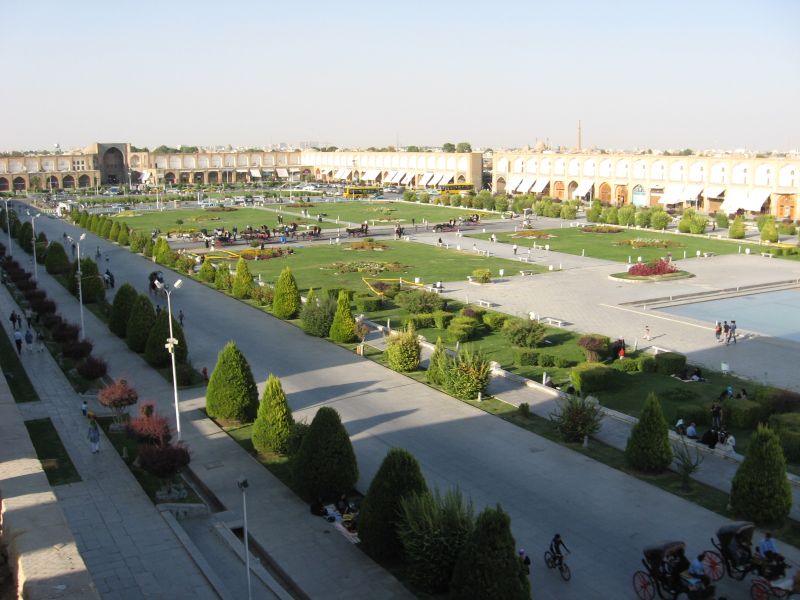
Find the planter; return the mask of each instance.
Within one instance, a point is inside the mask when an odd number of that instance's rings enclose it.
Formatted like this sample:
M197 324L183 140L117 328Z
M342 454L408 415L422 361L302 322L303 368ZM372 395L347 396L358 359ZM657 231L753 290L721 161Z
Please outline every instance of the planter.
M694 275L686 271L678 271L676 272L663 275L645 276L635 276L631 275L626 272L612 274L607 277L611 280L628 283L649 283L663 281L669 281L690 278L694 277Z

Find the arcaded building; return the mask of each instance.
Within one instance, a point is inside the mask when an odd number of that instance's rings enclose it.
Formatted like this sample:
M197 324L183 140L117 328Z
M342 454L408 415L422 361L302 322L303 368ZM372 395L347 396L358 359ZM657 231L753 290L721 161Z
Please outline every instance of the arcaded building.
M493 161L492 186L494 191L512 194L535 193L562 199L597 199L614 205L633 204L639 206L661 205L670 206L695 206L705 211L723 211L729 214L742 210L747 213L768 213L780 218L800 219L797 200L800 193L800 159L772 157L760 158L733 155L711 156L671 156L647 154L607 153L579 153L561 154L552 152L510 151L494 153Z

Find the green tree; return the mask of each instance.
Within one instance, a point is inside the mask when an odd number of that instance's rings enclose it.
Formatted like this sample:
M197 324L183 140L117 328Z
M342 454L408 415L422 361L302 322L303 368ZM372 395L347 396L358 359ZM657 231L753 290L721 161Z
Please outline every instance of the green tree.
M526 320L520 319L507 319L504 324L502 331L505 336L513 345L525 348L535 348L545 339L547 332L546 327L539 322L530 319Z
M240 257L237 263L236 271L232 285L232 292L233 296L240 299L247 298L250 296L253 286L253 278L245 259Z
M111 232L114 223L112 223L111 219L106 219L103 223L100 234L103 238L108 239L111 237Z
M206 412L211 417L219 420L243 423L251 422L254 418L258 409L258 391L249 364L234 342L230 341L219 353L216 365L210 378L206 393Z
M120 226L120 222L115 219L112 224L110 229L108 238L113 241L117 241L121 229Z
M416 332L410 323L407 330L388 338L386 354L390 368L400 372L405 372L416 371L419 367L420 363L421 347Z
M151 238L147 238L144 242L142 249L143 255L147 258L153 257L154 244Z
M586 218L588 222L593 223L600 222L602 214L602 208L601 204L599 200L594 200L591 204L590 209L586 213Z
M634 426L628 439L625 451L626 462L636 470L651 473L658 473L668 468L672 461L672 451L669 441L668 427L662 411L661 405L655 393L651 392L648 396L643 407L639 420Z
M299 314L301 307L301 301L299 292L296 281L289 267L285 267L281 272L275 286L274 295L272 305L272 311L275 316L282 319L291 319Z
M761 230L760 235L760 240L774 243L778 242L779 236L777 228L774 220L767 220L764 224Z
M388 452L370 485L366 495L361 504L359 515L359 536L365 548L374 557L383 559L399 557L402 548L397 530L400 519L400 503L405 497L429 492L417 461L413 455L404 449L392 448Z
M33 230L31 222L26 220L21 225L18 230L17 239L20 246L26 253L31 254L33 251Z
M439 336L437 339L434 350L429 361L426 373L426 380L430 383L436 385L442 385L444 381L444 373L443 371L447 364L448 357L441 337Z
M125 283L117 290L111 307L108 326L110 330L119 337L125 337L127 333L127 326L133 306L138 296L137 292L129 283Z
M651 228L659 230L665 230L670 222L671 218L669 214L662 210L654 210L651 215Z
M145 349L150 331L155 322L156 318L152 303L146 295L140 294L136 298L130 311L130 315L127 323L125 336L128 347L135 352L142 353Z
M312 289L308 295L300 316L302 329L308 334L319 337L326 337L330 331L337 304L330 296L324 294L318 299Z
M737 215L732 223L729 228L728 232L729 238L734 239L743 239L745 236L745 226L744 221L741 215Z
M198 278L202 281L206 283L214 283L216 276L216 271L214 268L211 260L204 260L198 273Z
M485 392L491 373L489 362L480 351L474 352L464 348L454 359L448 359L444 372L444 380L443 384L448 393L462 399L476 399L479 393Z
M130 241L128 228L123 226L120 230L116 239L119 245L124 247L129 245Z
M81 291L84 304L85 303L99 302L105 298L105 284L99 273L96 263L90 258L81 258L80 262L81 274ZM70 265L69 282L69 291L77 298L79 294L78 281L78 261L76 260Z
M48 247L48 242L46 234L44 232L40 232L36 237L36 260L38 264L44 264Z
M756 431L751 437L745 458L738 468L731 485L730 503L735 514L740 517L763 525L778 525L789 515L792 502L791 488L786 473L786 460L777 434L765 425L759 425Z
M336 311L334 315L329 334L330 339L336 342L343 343L348 343L356 341L357 337L356 330L356 324L350 308L349 293L345 290L341 290L338 297Z
M147 338L144 353L145 360L152 366L156 368L163 368L171 363L170 353L166 347L166 341L170 336L168 310L162 310L156 318ZM176 363L183 364L187 361L188 349L182 327L173 317L172 321L173 337L178 341L174 348Z
M358 480L358 469L356 459L348 433L342 424L338 413L334 408L324 406L319 409L303 439L300 449L294 460L292 470L294 481L302 497L308 500L318 499L333 500L341 494L350 491Z
M510 528L510 518L499 505L495 508L486 508L477 518L475 526L456 563L450 588L450 598L468 600L528 600L530 596L530 582L524 566L517 555L516 544Z
M143 234L135 230L129 233L130 244L130 251L133 253L142 253L146 244L147 238Z
M227 264L221 264L216 270L215 274L214 285L217 290L226 291L230 291L232 282L230 273Z
M90 222L90 216L87 211L83 211L80 216L79 225L80 227L84 229L88 229L88 226Z
M459 153L467 153L472 152L472 148L470 143L466 142L461 142L457 144L456 149L455 151Z
M282 454L287 454L288 444L294 423L291 410L279 379L270 373L257 412L252 432L252 441L254 448L260 452L274 452Z
M442 146L442 151L448 153L452 153L456 151L456 147L453 143L447 142L449 143L444 143Z
M69 271L70 263L65 250L62 244L58 242L52 242L49 246L45 256L45 263L46 271L51 274L60 274Z

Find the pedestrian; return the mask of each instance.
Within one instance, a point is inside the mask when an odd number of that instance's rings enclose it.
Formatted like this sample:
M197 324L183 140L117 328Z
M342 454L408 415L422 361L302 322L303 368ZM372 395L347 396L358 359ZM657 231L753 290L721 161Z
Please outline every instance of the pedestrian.
M73 242L71 247L72 253L72 257L75 258L76 252L76 244L74 243Z
M493 232L493 234L491 234L491 241L492 243L496 243L496 236Z
M11 323L12 323L12 329L16 330L17 328L17 321L19 317L18 316L15 310L12 310L12 311L9 318Z
M648 325L646 325L645 328L644 339L648 341L652 340L651 339L651 334L650 329Z
M27 329L25 336L25 340L26 346L28 353L32 353L33 351L33 344L34 338L31 330Z
M157 304L155 311L157 317L160 316L162 310L160 304Z
M102 255L98 244L96 251L96 258L98 262L100 260Z
M92 413L89 417L89 427L87 437L90 443L91 451L94 454L99 453L99 444L100 440L99 427Z
M32 321L33 315L33 314L30 308L26 308L24 314L26 320L27 326L30 329Z
M81 407L81 412L84 417L88 417L88 404L85 398L82 402Z
M472 250L477 253L478 251L478 249L476 243L473 243Z
M735 320L732 320L730 325L729 340L734 344L738 343L737 342L737 325Z
M728 385L726 389L726 394L728 399L733 399L734 395L734 391L732 385Z
M22 342L23 340L21 332L17 329L15 329L14 332L14 339L16 347L18 351L18 355L21 355L22 347Z
M514 256L518 255L517 254L518 247L517 244L514 244L512 247L512 251Z
M715 325L715 337L718 344L721 340L722 330L722 326L720 322L716 320Z
M711 405L711 414L712 428L719 430L721 429L721 422L722 410L721 406L717 400Z
M207 367L203 367L201 373L203 377L205 382L208 383L209 380L208 371Z
M723 339L727 345L729 339L730 327L727 321L724 321L722 330L723 332Z
M179 324L183 327L184 315L182 311L182 310L183 309L179 310L178 316Z
M519 549L519 557L524 570L525 570L526 574L530 574L530 566L531 562L530 558L527 554L524 549Z
M36 336L37 348L37 352L43 352L45 349L44 341L44 337L41 331L39 330L38 329Z

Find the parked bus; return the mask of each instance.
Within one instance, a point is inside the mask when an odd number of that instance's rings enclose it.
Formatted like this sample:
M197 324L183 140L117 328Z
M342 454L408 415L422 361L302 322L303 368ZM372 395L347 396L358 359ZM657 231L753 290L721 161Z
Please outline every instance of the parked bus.
M458 183L456 184L444 184L437 187L442 192L458 193L465 192L474 192L474 184Z
M346 186L343 196L346 198L364 198L382 196L382 188L377 186Z

